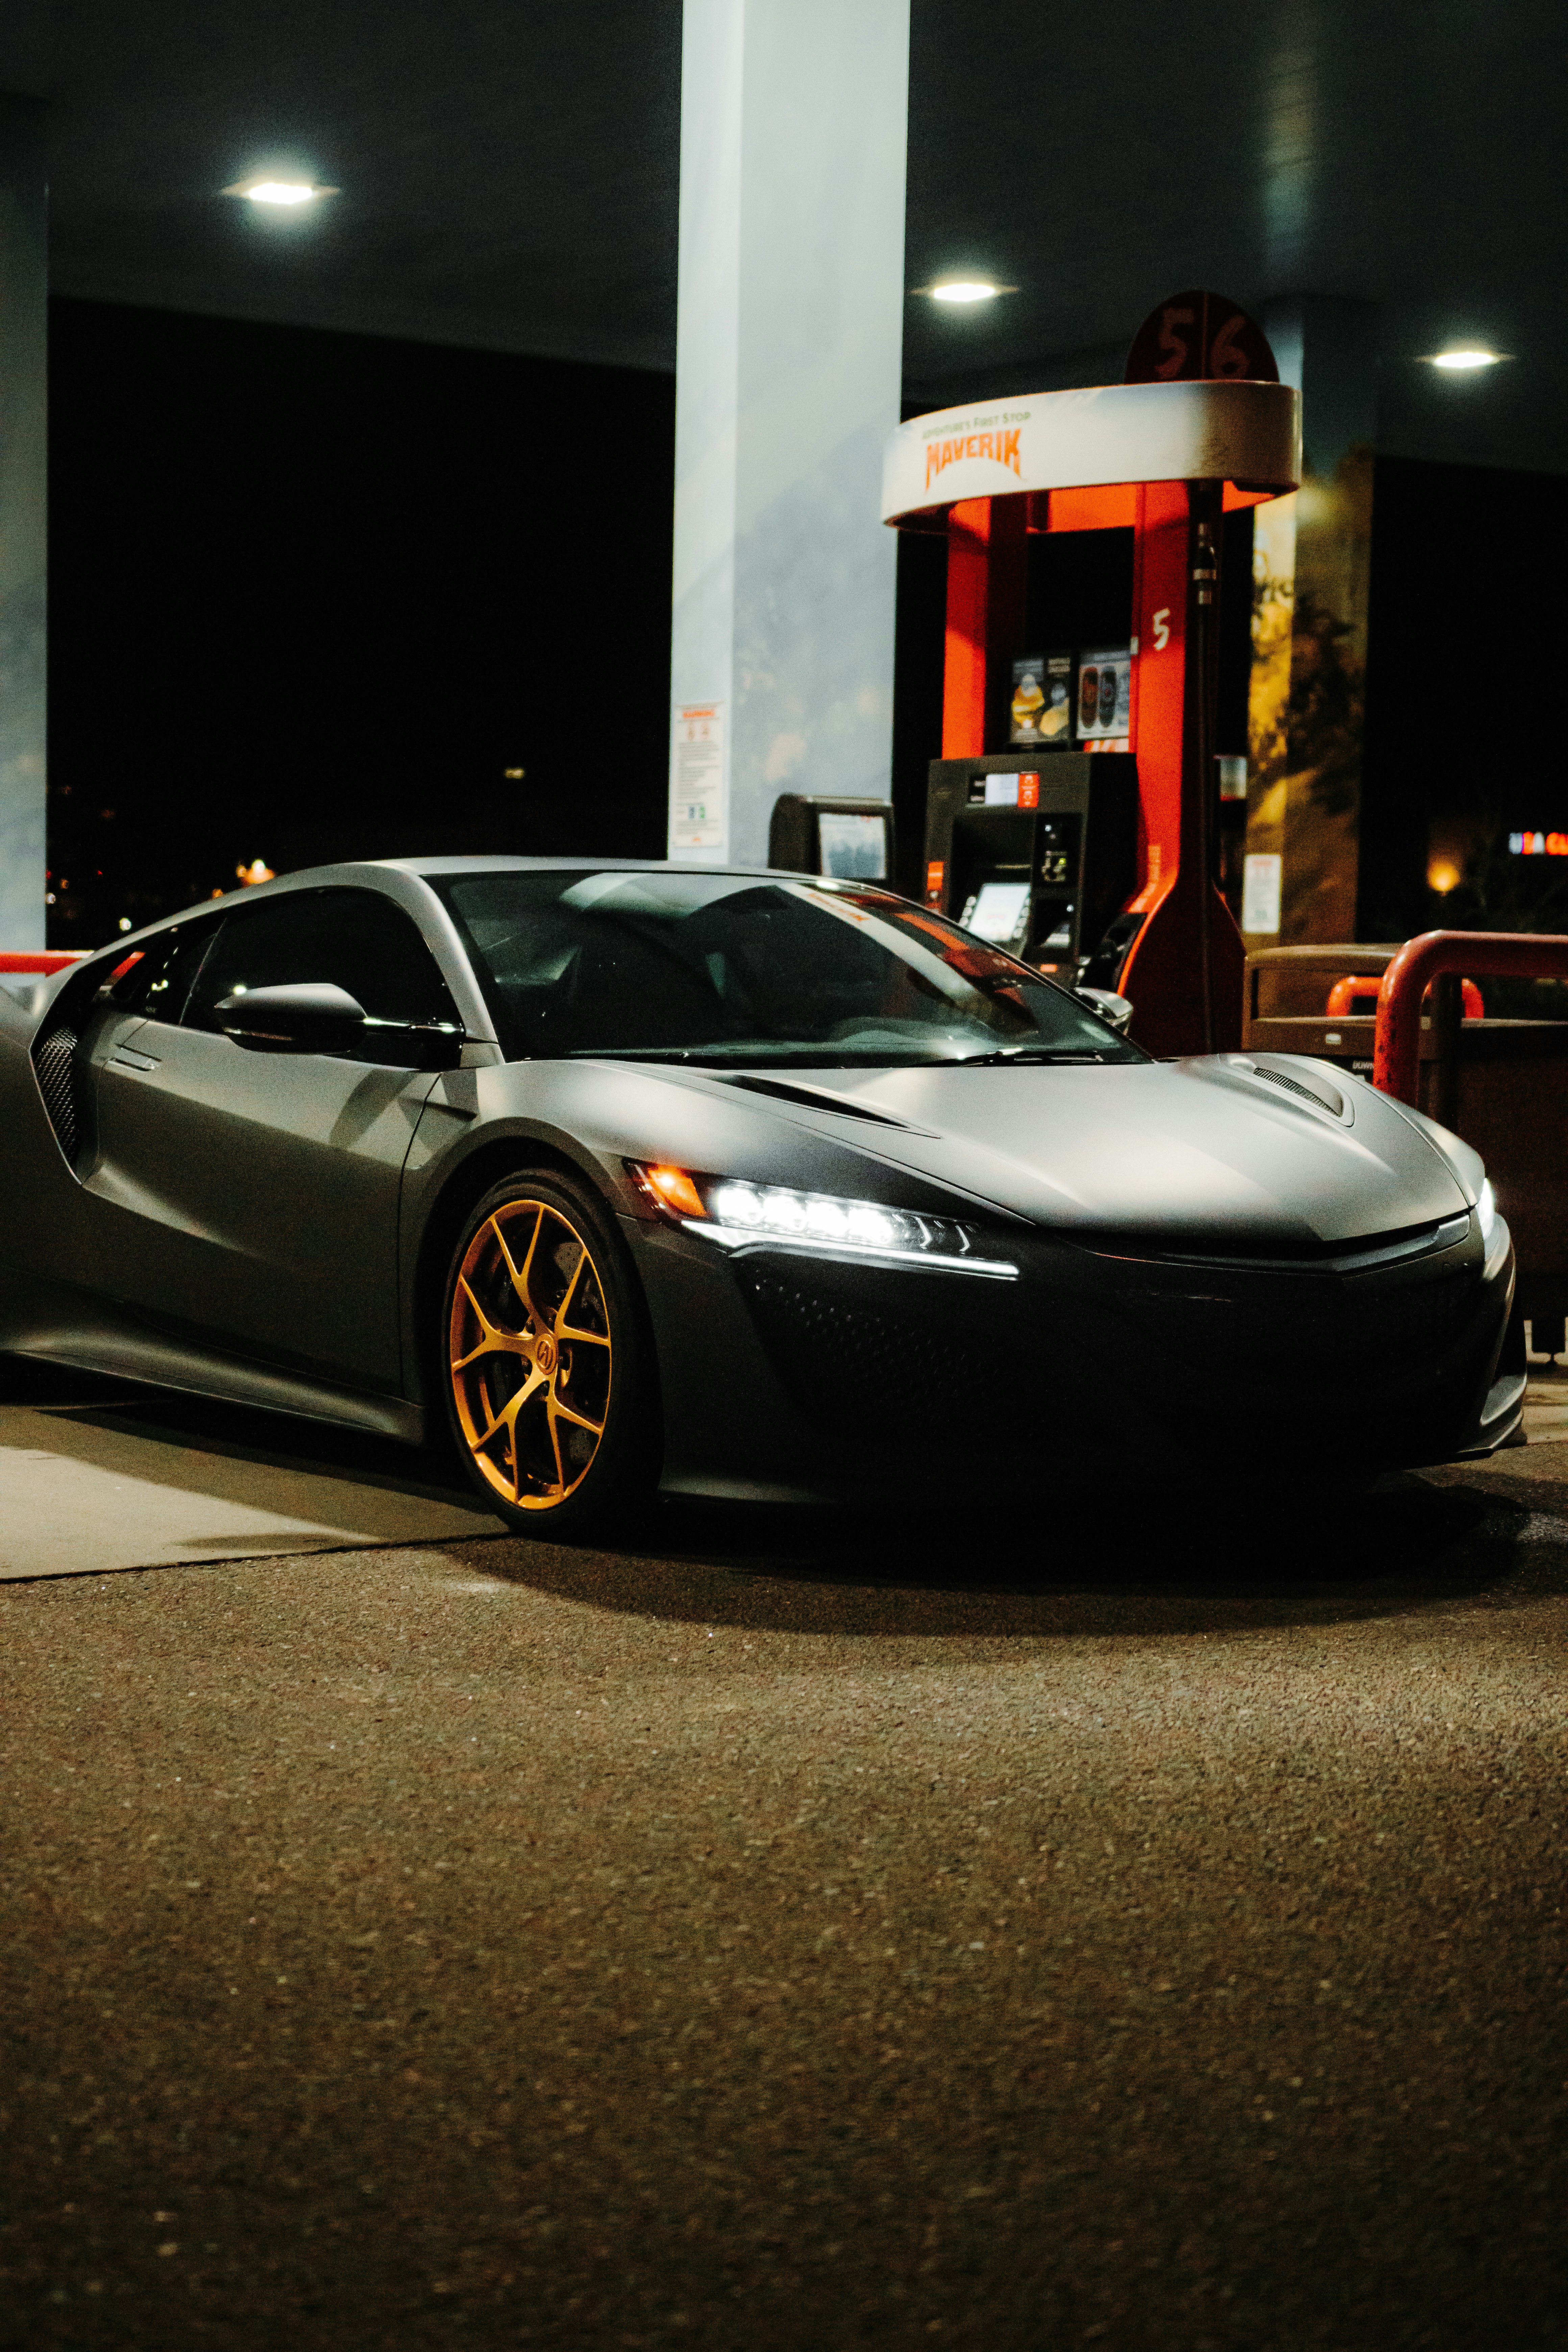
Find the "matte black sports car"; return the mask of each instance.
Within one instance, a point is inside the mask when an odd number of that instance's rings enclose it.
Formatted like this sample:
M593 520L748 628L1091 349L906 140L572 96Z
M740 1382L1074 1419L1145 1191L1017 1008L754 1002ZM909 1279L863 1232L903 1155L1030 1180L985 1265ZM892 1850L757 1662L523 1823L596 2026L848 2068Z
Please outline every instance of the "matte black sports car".
M962 1497L984 1482L1036 1496L1088 1464L1371 1469L1491 1450L1517 1426L1524 1375L1498 1370L1513 1281L1511 1244L1475 1153L1428 1120L1318 1062L1271 1054L1155 1063L1077 995L881 887L753 871L492 857L342 866L299 874L165 921L49 980L0 991L0 1348L417 1440L447 1423L487 1502L525 1528L582 1525L648 1489L752 1497Z

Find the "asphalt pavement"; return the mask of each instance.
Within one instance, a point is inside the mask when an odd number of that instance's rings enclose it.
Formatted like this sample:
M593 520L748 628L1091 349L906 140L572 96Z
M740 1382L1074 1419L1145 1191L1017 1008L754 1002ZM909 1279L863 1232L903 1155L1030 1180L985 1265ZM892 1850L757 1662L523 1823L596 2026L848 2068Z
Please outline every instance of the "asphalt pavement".
M1540 1444L1489 1465L1391 1481L1351 1513L1282 1463L1276 1495L1172 1517L1124 1494L1000 1522L963 1495L962 1458L931 1464L932 1491L885 1522L668 1504L614 1553L496 1538L390 1544L11 1582L0 1591L0 1754L5 1878L0 1957L0 2344L141 2348L688 2347L702 2352L967 2345L1002 2352L1269 2352L1561 2347L1568 2337L1568 2072L1563 1906L1568 1444Z

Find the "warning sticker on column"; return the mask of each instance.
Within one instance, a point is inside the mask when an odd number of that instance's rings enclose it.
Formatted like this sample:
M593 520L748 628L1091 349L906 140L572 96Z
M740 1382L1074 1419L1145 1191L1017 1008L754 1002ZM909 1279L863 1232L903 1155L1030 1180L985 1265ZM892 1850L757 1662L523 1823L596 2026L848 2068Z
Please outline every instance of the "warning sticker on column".
M1243 899L1240 927L1244 934L1278 935L1281 927L1282 877L1282 854L1274 853L1247 854L1243 859Z
M727 841L727 812L723 744L724 706L722 701L675 706L668 853L676 857L700 850L724 850Z

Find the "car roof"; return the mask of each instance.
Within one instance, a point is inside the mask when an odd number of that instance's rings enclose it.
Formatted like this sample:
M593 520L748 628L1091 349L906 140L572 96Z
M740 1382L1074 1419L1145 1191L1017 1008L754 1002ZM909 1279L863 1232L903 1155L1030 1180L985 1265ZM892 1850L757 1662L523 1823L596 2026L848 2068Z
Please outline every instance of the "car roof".
M703 863L607 857L583 853L543 857L494 854L345 861L293 870L267 882L226 892L156 919L88 953L83 961L96 963L114 953L123 958L162 932L208 915L216 917L241 906L255 905L304 889L374 884L378 878L394 875L419 883L456 875L517 872L578 871L672 872L810 883L829 889L866 887L862 883L844 884L831 877L758 866L719 866ZM885 880L878 886L896 897L892 885Z
M452 855L365 861L373 869L391 869L427 878L453 874L521 871L578 870L585 866L600 871L653 872L686 872L703 875L724 874L771 878L786 869L773 869L763 866L737 866L661 859L634 859L580 853L545 856L495 855ZM794 872L788 875L791 879L826 879Z

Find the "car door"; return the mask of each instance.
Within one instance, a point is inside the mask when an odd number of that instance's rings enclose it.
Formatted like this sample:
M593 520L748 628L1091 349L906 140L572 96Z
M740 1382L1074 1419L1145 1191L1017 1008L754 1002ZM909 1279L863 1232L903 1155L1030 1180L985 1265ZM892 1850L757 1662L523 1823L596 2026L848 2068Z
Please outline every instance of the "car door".
M385 895L358 887L289 890L233 910L204 939L201 925L100 1032L93 1054L97 1152L85 1189L121 1239L110 1285L121 1297L168 1328L248 1355L363 1387L396 1392L401 1382L397 1275L397 1208L404 1160L435 1074L428 1049L433 1024L455 1061L461 1024L436 960L413 920ZM237 989L324 980L347 990L378 1023L352 1056L248 1050L223 1034L215 1008Z

